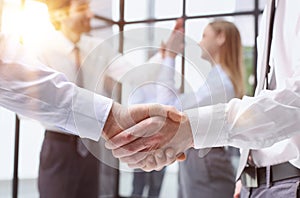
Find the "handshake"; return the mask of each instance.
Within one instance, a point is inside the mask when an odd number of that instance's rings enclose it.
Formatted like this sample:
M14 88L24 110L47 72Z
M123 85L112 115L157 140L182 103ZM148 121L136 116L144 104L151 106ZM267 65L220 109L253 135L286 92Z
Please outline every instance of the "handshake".
M104 127L102 135L106 142L105 144L106 148L111 149L114 157L118 158L123 162L127 163L130 168L139 168L146 171L159 170L165 166L170 164L177 160L184 160L185 158L184 151L193 146L193 137L189 121L186 115L178 111L174 107L157 104L148 104L134 105L128 108L126 108L117 103L113 103L113 105Z

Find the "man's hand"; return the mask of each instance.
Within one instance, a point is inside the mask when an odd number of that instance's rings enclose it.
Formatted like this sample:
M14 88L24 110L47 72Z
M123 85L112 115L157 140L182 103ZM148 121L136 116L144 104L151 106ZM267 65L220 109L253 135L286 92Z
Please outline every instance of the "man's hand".
M130 128L123 131L107 141L106 146L109 149L113 149L113 155L129 165L129 167L136 168L141 168L147 171L160 169L164 166L174 162L178 158L179 160L185 158L182 152L193 146L193 139L190 124L186 115L182 114L179 116L173 111L177 111L171 107L160 105L165 108L171 108L168 110L162 110L162 114L158 116L148 118L142 121ZM167 111L168 116L161 116L166 114Z
M236 182L234 196L232 197L236 198L240 198L241 188L242 190L242 185L241 180L239 180Z
M103 138L107 140L111 138L127 128L131 127L145 119L157 116L164 118L168 118L174 122L180 122L182 118L182 113L178 111L173 107L164 105L156 104L145 104L133 105L128 108L126 108L115 102L114 102L108 117L102 133Z

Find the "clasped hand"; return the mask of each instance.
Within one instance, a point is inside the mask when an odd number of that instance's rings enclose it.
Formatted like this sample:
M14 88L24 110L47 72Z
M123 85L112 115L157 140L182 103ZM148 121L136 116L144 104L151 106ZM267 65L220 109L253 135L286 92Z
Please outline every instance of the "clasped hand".
M113 150L113 155L121 161L127 163L130 168L140 168L146 171L159 170L165 166L170 164L176 160L181 160L185 159L183 152L193 146L193 139L190 124L186 115L178 111L174 107L157 104L152 104L134 105L128 108L125 108L118 104L114 103L103 131L103 137L107 141L105 147Z

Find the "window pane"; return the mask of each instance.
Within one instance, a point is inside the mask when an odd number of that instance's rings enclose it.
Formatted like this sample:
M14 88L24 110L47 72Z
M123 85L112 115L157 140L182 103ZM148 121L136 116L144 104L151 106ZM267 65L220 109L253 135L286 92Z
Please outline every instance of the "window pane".
M149 18L149 11L148 7L149 3L152 3L148 0L125 0L125 11L124 16L126 21L143 20Z
M120 18L120 4L119 0L111 0L112 4L111 3L112 8L111 6L112 14L112 18L114 21L118 21Z
M157 18L165 18L178 17L182 16L183 9L183 5L182 0L166 0L160 1L162 0L156 0L155 3L155 10L154 10L156 19Z
M255 37L254 32L254 17L252 16L236 16L238 17L234 17L234 22L238 28L241 34L242 42L243 45L246 46L254 46Z
M92 26L94 27L92 31L89 33L93 36L100 38L102 40L103 40L107 39L111 37L113 33L113 28L118 28L117 25L109 26L105 25L101 25L99 26ZM115 26L117 27L114 27Z
M254 10L254 2L255 4L254 0L247 0L239 1L241 0L236 0L236 1L235 5L236 3L235 11L250 11Z
M228 13L233 12L235 9L235 0L228 0L224 1L216 0L208 0L210 1L204 0L187 0L187 10L186 12L188 16L201 15L213 14Z
M129 30L131 31L126 31L125 36L125 41L124 46L131 45L134 43L136 45L142 44L140 46L147 44L150 44L156 46L160 46L161 42L166 40L169 36L175 23L175 21L169 21L165 22L153 23L149 24L143 23L138 24L126 25L124 29L125 30ZM132 29L136 29L136 31L132 31ZM131 32L128 35L127 32ZM145 29L142 28L145 27Z
M259 0L259 7L260 9L264 9L265 6L267 2L267 0Z
M115 4L112 3L116 0L110 1L112 0L92 0L90 4L91 11L96 15L102 16L111 19L112 17L112 13L113 7L111 6Z

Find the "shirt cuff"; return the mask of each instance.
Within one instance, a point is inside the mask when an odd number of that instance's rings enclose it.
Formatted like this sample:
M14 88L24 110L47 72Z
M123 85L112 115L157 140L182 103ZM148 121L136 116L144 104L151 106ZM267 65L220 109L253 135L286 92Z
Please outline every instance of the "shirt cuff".
M228 135L226 128L227 127L226 122L225 104L217 104L219 105L200 107L202 108L196 108L185 111L190 121L190 125L191 125L194 143L194 148L199 149L205 148L218 147L227 145Z
M76 131L79 136L83 138L86 138L98 141L100 137L105 124L109 113L111 109L113 101L110 99L89 91L84 89L79 88L75 88L76 90L73 98L72 107L72 112L69 117L66 129L76 127L72 130Z

